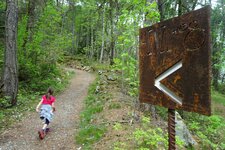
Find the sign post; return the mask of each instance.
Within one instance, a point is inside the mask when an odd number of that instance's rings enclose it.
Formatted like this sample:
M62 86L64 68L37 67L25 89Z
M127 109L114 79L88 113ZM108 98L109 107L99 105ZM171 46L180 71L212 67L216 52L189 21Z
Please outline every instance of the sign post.
M176 133L175 130L175 109L168 109L168 130L169 146L169 150L174 150L176 149L175 138Z
M181 16L166 20L148 27L140 29L140 50L139 55L140 61L139 65L140 75L140 91L139 98L140 102L144 102L165 107L168 108L168 121L169 143L169 150L175 150L175 109L178 109L210 116L211 112L210 77L211 64L210 59L211 52L210 51L210 6L203 7L205 8L190 12Z

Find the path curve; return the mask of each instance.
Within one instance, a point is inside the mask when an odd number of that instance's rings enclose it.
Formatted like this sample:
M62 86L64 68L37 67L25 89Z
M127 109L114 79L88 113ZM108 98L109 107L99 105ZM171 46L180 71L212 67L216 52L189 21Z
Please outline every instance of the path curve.
M50 125L51 130L44 140L39 140L37 131L40 129L42 125L38 113L32 112L25 118L11 129L4 132L0 137L0 150L48 150L46 149L53 150L75 150L79 148L75 144L75 135L76 129L79 123L79 114L82 108L82 102L87 95L88 86L96 78L92 74L79 70L75 70L76 74L74 78L72 78L70 86L61 94L56 97L56 110L53 122Z

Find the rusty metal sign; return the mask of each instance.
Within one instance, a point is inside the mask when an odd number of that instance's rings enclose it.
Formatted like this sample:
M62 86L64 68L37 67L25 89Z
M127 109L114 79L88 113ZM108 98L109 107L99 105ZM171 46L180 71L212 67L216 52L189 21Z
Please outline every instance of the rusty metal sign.
M140 90L139 101L162 106L172 109L181 109L187 111L194 112L206 115L211 115L210 84L210 27L210 7L208 6L203 8L159 23L145 28L140 29L140 50L139 54L140 62L139 66L140 70Z

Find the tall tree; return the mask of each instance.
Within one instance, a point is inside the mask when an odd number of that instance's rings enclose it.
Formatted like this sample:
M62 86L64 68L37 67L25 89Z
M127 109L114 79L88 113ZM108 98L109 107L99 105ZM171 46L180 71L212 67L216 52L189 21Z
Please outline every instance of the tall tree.
M160 21L163 21L165 17L164 12L164 4L163 0L158 0L157 5L158 3L158 8L160 15Z
M34 14L35 6L35 1L37 0L29 0L28 5L27 13L28 19L26 27L26 31L23 44L22 46L24 53L25 59L27 55L26 49L26 46L27 42L32 40L33 30L34 23L35 13Z
M103 59L104 45L104 33L105 31L104 26L105 28L104 22L105 8L104 4L103 6L102 19L102 43L101 48L100 59L99 60L101 64Z
M75 54L75 2L72 0L73 1L70 0L69 3L71 8L72 16L72 28L71 26L72 30L72 49L71 54Z
M2 89L4 96L7 96L9 101L12 105L15 105L17 101L18 85L18 78L17 59L17 36L18 16L18 9L16 4L16 0L7 0L7 5L5 27L6 36L5 34L6 40L6 45L4 59L4 71L2 85Z
M114 20L113 16L114 16L113 10L114 6L113 0L110 0L110 28L111 26L110 33L111 37L110 42L110 54L111 52L110 57L110 65L113 65L114 61L113 63L114 55L114 47L115 43L114 38L114 21L112 20Z

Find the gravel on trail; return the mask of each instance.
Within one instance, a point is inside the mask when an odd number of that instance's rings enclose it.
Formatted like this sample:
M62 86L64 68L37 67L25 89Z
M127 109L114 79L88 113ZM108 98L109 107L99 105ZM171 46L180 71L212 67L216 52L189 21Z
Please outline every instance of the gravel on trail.
M0 150L74 150L81 149L75 145L75 136L77 128L79 124L79 115L83 105L83 101L87 94L89 84L96 79L94 75L84 71L79 70L75 70L75 76L71 79L71 83L65 91L59 95L56 96L56 111L54 114L54 118L52 122L49 126L50 127L50 131L43 140L40 140L38 136L38 130L40 130L42 126L42 122L39 118L39 114L35 110L27 115L23 120L16 124L11 128L3 132L0 136Z

